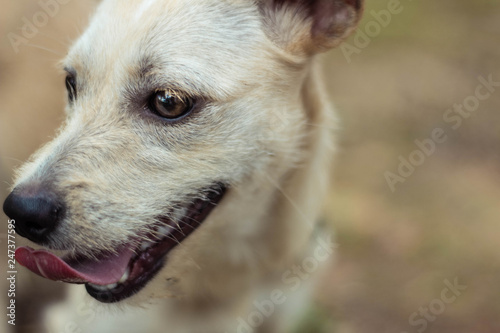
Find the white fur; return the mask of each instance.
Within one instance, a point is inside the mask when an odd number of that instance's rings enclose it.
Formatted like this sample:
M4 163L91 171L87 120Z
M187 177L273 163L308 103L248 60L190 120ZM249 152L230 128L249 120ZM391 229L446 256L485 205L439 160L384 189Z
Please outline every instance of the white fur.
M63 64L77 71L78 97L67 109L68 118L56 139L40 151L19 171L17 184L50 180L59 193L63 193L67 209L65 219L50 236L50 247L92 256L97 250L112 250L149 228L158 216L169 214L174 206L191 200L215 181L230 184L229 192L198 229L168 254L168 262L155 279L126 303L148 307L145 313L129 307L117 313L115 305L100 307L89 321L87 311L96 311L92 302L79 286L65 304L49 311L47 322L52 332L61 332L69 321L85 332L137 332L140 326L144 332L195 332L212 333L233 330L238 316L246 316L257 293L280 285L280 273L304 255L327 188L332 142L333 112L327 101L311 50L321 49L322 44L310 49L311 18L294 16L308 15L309 11L267 7L267 3L250 0L147 0L140 2L129 0L105 0L99 7L88 29L72 48ZM147 94L160 89L170 89L204 102L202 109L181 124L171 125L149 117L144 107L144 88ZM113 318L97 316L108 311L114 313ZM275 321L270 318L261 333Z
M139 8L136 12L134 18L134 22L136 22L143 18L144 13L153 6L156 2L156 0L146 0L141 3Z

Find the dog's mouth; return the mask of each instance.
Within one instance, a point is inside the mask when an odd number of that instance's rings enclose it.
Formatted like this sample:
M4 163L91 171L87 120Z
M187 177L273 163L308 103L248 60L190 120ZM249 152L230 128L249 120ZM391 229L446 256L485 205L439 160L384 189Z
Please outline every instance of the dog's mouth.
M61 258L46 250L34 250L28 247L21 247L16 250L16 258L18 263L41 276L53 280L86 285L87 292L98 301L106 303L118 302L135 294L145 287L165 264L167 254L190 235L207 217L220 201L226 192L225 187L219 185L205 192L203 198L194 200L191 204L181 210L182 215L177 217L175 221L166 217L160 217L161 223L155 224L150 233L142 238L138 246L136 240L122 246L112 254L102 254L92 258L80 256L68 258Z

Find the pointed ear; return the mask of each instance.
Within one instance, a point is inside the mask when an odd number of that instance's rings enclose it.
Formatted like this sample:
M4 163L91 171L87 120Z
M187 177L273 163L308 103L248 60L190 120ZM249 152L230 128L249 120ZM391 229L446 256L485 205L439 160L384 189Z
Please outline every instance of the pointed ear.
M336 46L354 30L361 17L364 0L259 0L260 9L263 16L266 32L270 39L288 52L299 55L310 55L325 51Z

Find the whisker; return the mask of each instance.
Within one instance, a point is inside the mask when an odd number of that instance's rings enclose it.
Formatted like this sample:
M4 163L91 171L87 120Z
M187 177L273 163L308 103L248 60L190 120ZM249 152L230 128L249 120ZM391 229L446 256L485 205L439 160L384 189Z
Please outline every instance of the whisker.
M314 124L305 122L304 124L307 126L309 126L321 128L328 129L328 130L337 131L338 129L334 127L330 126L327 126L318 124Z
M22 163L25 161L23 161L13 157L8 156L3 156L2 158L11 160Z
M273 186L275 186L278 190L289 202L292 206L308 225L312 230L314 227L314 223L312 223L302 211L299 207L289 195L283 190L279 184L266 173L266 178L271 182Z
M56 55L59 57L60 57L64 55L54 50L38 45L29 43L27 46L43 50Z
M41 31L40 30L38 34L56 42L61 45L65 47L66 48L67 48L71 45L68 43L66 43L50 34ZM61 53L60 55L62 55Z

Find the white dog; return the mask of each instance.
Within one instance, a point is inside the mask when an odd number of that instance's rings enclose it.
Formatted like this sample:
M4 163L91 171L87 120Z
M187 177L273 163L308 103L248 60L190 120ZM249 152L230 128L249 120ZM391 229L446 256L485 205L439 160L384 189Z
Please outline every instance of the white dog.
M74 45L64 62L68 92L67 119L56 139L44 147L19 171L13 191L4 204L5 213L16 220L17 233L48 249L19 248L16 253L18 262L37 274L53 280L79 284L65 303L49 311L48 322L51 332L246 332L287 332L292 321L285 311L289 306L276 307L266 320L243 324L261 295L279 303L285 298L279 292L286 270L306 255L307 247L319 251L311 237L328 181L333 116L314 65L315 55L339 44L355 28L362 11L362 0L103 0L85 34ZM119 304L128 304L119 311L112 311ZM48 250L61 250L61 257Z

